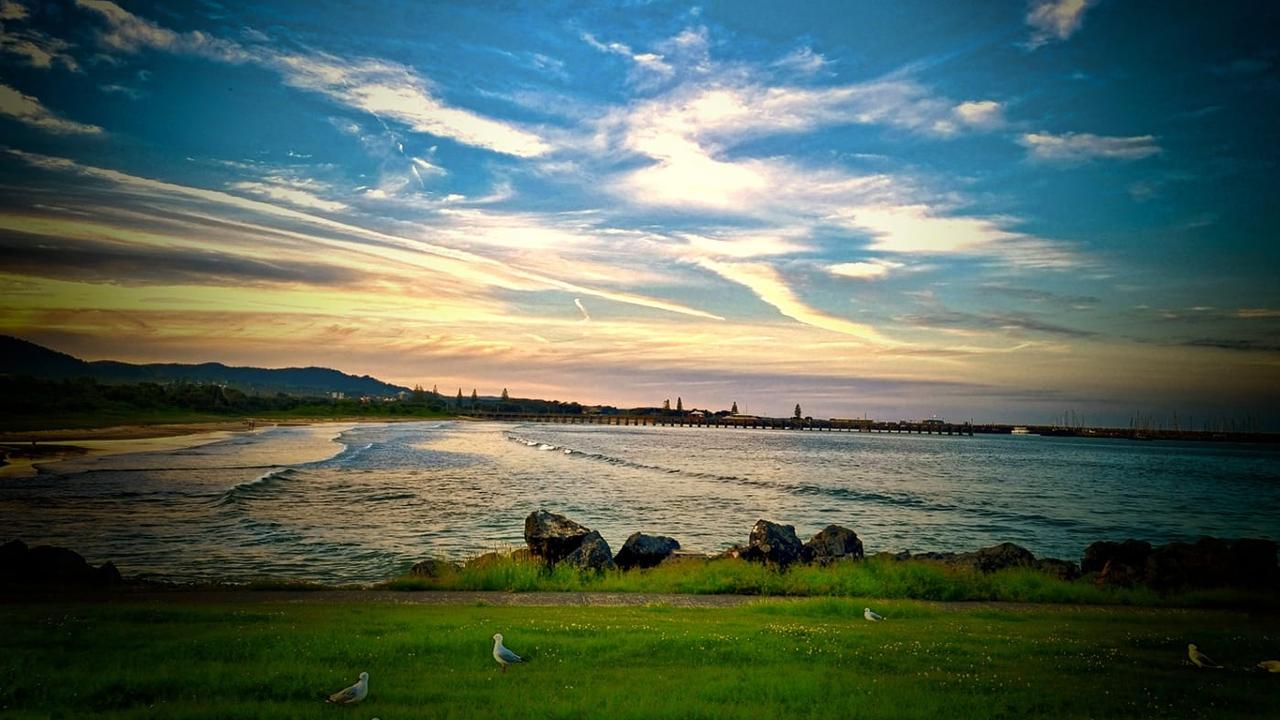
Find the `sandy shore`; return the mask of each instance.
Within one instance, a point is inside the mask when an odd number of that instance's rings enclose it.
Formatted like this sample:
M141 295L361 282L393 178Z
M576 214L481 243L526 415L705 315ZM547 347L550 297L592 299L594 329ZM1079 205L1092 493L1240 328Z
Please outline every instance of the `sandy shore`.
M0 467L0 478L26 477L37 474L39 465L49 465L75 458L183 449L219 441L240 433L249 432L244 424L238 423L235 430L225 429L209 429L200 424L181 431L175 426L155 426L160 434L149 435L145 431L151 429L141 426L82 431L43 431L54 435L55 439L38 439L12 440L7 437L0 438L0 451L6 452L6 464Z
M123 425L94 428L0 432L0 451L6 455L6 464L0 466L0 479L35 475L36 467L78 457L175 450L216 442L239 434L261 430L267 427L334 424L347 425L375 422L414 422L419 418L334 418L263 420L252 421L245 419L190 423Z

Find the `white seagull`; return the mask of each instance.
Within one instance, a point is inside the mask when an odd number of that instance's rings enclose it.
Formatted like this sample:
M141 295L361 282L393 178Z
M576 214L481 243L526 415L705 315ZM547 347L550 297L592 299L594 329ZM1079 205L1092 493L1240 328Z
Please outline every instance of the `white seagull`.
M1192 663L1201 668L1216 668L1220 669L1224 666L1219 665L1208 656L1200 652L1195 644L1188 644L1188 655Z
M514 663L520 663L525 662L521 657L510 650L503 645L503 637L501 633L493 635L494 644L492 653L494 658L500 665L505 674L508 665Z
M864 608L864 617L866 620L876 622L884 620L884 617L873 611L869 608Z
M361 671L358 681L353 685L330 695L326 699L327 702L337 704L354 704L362 701L368 695L368 686L369 674Z

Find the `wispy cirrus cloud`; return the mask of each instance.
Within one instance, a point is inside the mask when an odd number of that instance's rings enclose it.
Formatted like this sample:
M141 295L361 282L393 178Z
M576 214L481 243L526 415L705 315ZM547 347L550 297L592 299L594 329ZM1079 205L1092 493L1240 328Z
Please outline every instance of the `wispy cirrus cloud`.
M730 281L746 287L762 301L772 306L781 314L806 325L853 337L874 346L883 347L893 347L903 345L885 336L871 325L856 322L821 311L802 301L777 270L770 265L761 263L727 262L705 258L696 258L695 263Z
M815 51L810 46L803 46L789 53L773 63L774 67L806 75L818 74L833 63L822 54Z
M1072 133L1055 134L1044 132L1022 134L1018 142L1028 149L1030 159L1049 163L1076 164L1101 159L1130 161L1144 159L1161 153L1162 149L1153 135L1127 136L1102 136L1089 133Z
M24 124L52 134L67 135L99 135L104 132L101 127L64 118L43 105L37 98L25 94L7 85L0 84L0 115L7 116Z
M1025 22L1032 28L1032 33L1026 44L1029 49L1035 49L1052 42L1066 40L1082 28L1086 12L1097 0L1030 0Z
M266 43L246 45L198 31L178 33L128 11L108 0L77 0L78 5L97 14L107 25L98 38L106 48L133 54L145 49L197 56L225 63L254 63L279 72L287 85L326 96L339 104L406 124L412 130L449 138L461 143L519 157L533 157L550 152L550 146L534 132L448 104L438 98L427 79L407 65L373 58L341 58L324 52L291 53Z

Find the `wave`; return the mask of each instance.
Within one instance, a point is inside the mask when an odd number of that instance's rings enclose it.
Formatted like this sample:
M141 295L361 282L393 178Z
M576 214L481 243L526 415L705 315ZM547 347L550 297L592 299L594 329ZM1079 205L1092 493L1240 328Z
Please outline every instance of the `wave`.
M789 495L829 497L854 502L898 507L936 513L969 513L984 518L1008 521L1037 523L1066 528L1080 525L1079 521L1063 518L1053 518L1038 514L1027 514L987 507L966 507L933 501L910 493L895 493L830 486L799 482L779 482L763 481L736 475L726 475L653 465L608 455L563 447L563 453L577 458L645 471L662 473L781 492ZM548 449L557 447L508 433L508 439L527 446Z
M220 495L215 503L218 507L234 504L246 497L258 495L273 488L282 481L296 477L297 471L293 468L277 468L261 475L253 480L237 484Z

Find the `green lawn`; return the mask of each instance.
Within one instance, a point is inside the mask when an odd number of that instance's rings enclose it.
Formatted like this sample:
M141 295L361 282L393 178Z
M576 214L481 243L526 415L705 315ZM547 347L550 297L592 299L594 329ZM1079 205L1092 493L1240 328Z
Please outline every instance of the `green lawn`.
M218 604L149 603L0 605L0 717L327 718L788 718L1199 717L1266 716L1278 707L1280 676L1245 671L1263 658L1280 657L1280 616L1237 611L1063 606L946 608L912 601L871 602L890 619L874 625L861 619L862 600L766 601L736 608L435 606L380 603L342 604L307 602ZM370 699L357 708L326 706L317 695L350 684L361 670L371 673ZM497 631L531 662L502 675L490 656L490 636ZM1188 641L1229 666L1227 670L1200 670L1184 663Z

